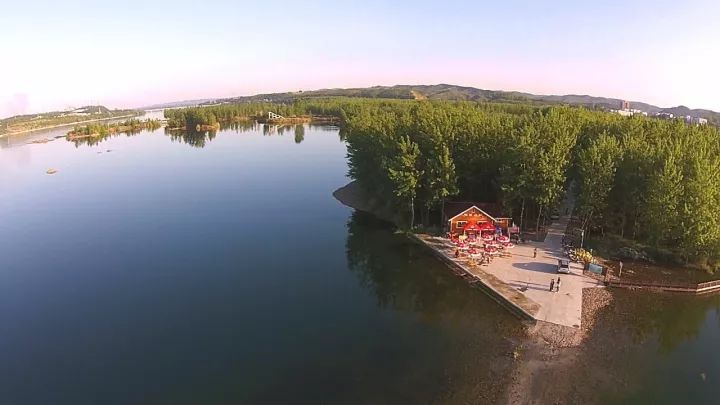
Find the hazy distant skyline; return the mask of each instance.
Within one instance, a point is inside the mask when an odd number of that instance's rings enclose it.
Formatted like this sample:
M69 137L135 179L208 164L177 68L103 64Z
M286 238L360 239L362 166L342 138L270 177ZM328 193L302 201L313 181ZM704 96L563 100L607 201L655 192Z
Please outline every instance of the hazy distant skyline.
M188 99L215 98L273 92L381 85L447 83L495 90L520 91L541 94L586 94L647 102L664 107L680 105L720 110L720 87L716 74L720 59L716 43L720 35L720 2L711 0L669 1L610 1L581 4L571 1L507 1L486 3L466 1L396 1L389 5L379 1L349 2L338 1L294 2L287 1L237 2L228 0L139 2L67 1L29 1L4 4L0 24L3 59L0 75L0 117L99 103L113 108L134 107Z

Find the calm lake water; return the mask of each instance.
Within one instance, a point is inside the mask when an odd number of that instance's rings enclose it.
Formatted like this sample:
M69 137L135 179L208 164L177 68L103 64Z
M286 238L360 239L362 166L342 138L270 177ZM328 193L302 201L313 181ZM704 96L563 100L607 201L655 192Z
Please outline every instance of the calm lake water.
M59 139L46 144L26 144L27 140L64 135L66 128L0 141L0 354L0 403L24 404L303 403L480 403L497 401L513 365L509 354L520 340L520 323L477 290L451 275L443 265L383 223L339 204L330 193L346 183L345 146L336 128L304 126L281 129L253 126L191 136L167 135L163 130L115 136L92 145ZM604 402L671 403L683 398L702 403L720 397L720 329L716 298L659 306L625 297L631 304L613 307L591 347L607 345L614 330L622 337L627 361L618 364L589 350L584 358L606 374L621 376L625 384L621 389L581 368L578 382L598 384L597 399ZM630 314L656 308L641 327L629 322ZM59 170L56 175L44 174L49 167Z
M330 194L347 182L344 144L336 129L307 126L280 131L259 126L190 137L168 136L162 130L112 137L95 146L77 145L60 138L50 143L28 145L17 137L0 149L0 247L3 256L0 272L0 403L34 404L131 403L412 403L474 396L480 382L490 385L502 380L507 367L517 322L483 295L449 274L446 268L386 225L341 205ZM64 134L65 129L32 136L41 138ZM54 175L44 174L51 167L59 171Z

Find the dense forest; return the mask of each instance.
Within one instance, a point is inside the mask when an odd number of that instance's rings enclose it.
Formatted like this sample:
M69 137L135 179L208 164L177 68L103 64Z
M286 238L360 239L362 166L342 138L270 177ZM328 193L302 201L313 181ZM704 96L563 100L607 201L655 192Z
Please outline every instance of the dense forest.
M626 117L577 107L445 101L387 100L352 98L295 100L292 104L247 103L168 111L167 118L202 123L212 120L224 121L261 114L269 110L288 116L305 114L334 115L340 117L348 150L349 173L364 189L403 212L406 226L438 224L443 202L453 199L500 202L523 229L537 228L550 210L557 206L567 191L576 195L575 211L587 233L598 235L611 234L671 250L677 258L715 269L720 259L720 135L716 127L687 125L680 120L671 121L642 117Z
M513 91L489 90L450 84L435 84L433 85L408 85L378 86L363 88L340 88L252 95L207 101L203 104L214 104L221 103L225 104L271 102L287 104L300 100L334 97L396 99L441 100L528 104L541 105L568 105L602 111L621 108L621 104L624 100L613 98L574 94L566 95L542 95ZM683 106L665 108L638 101L631 101L631 107L653 114L662 112L671 113L677 117L689 116L706 118L710 123L720 126L720 113L705 109L693 109Z

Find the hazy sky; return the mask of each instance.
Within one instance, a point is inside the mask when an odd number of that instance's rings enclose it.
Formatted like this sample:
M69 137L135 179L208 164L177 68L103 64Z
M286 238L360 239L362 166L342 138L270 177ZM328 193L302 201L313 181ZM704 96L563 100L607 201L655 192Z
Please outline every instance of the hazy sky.
M451 83L489 89L516 90L545 94L588 94L644 101L664 106L683 105L720 110L720 0L540 1L536 0L458 1L265 1L195 0L58 1L6 0L0 9L0 117L94 103L115 107L136 107L153 103L187 99L222 97L291 90L379 85Z

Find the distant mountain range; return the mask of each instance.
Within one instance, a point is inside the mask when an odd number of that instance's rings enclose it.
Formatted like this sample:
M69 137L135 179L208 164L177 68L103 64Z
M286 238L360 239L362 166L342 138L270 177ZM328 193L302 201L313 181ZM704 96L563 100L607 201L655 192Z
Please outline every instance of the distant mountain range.
M435 85L411 85L377 86L365 88L350 88L324 89L308 91L273 93L228 98L184 101L173 103L159 104L145 108L170 108L184 106L223 103L263 101L272 102L291 102L298 98L331 97L335 96L400 99L468 100L472 101L518 103L531 103L544 105L553 104L566 104L597 109L620 109L623 100L616 98L598 97L587 95L537 95L523 92L486 90L470 87L446 84ZM720 126L720 113L704 109L690 109L684 106L665 108L637 101L630 101L630 108L644 111L650 114L654 114L662 112L671 113L677 116L689 116L705 118L711 123Z
M150 110L170 108L174 108L194 106L210 103L215 99L199 99L197 100L188 100L172 102L156 104L151 105L139 108L139 110Z

